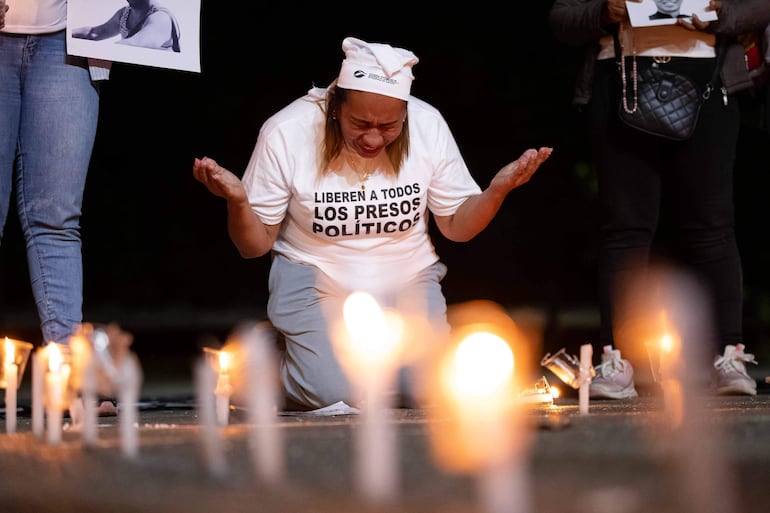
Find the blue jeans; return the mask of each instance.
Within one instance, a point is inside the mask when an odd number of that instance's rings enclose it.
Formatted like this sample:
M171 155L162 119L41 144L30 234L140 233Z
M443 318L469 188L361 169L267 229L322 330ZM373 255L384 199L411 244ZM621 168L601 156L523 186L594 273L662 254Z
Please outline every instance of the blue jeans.
M66 55L65 31L50 34L20 35L0 33L0 238L6 221L13 192L25 242L31 285L39 316L44 343L50 341L64 342L82 320L83 279L80 222L83 194L97 127L99 100L97 87L92 83L85 59Z

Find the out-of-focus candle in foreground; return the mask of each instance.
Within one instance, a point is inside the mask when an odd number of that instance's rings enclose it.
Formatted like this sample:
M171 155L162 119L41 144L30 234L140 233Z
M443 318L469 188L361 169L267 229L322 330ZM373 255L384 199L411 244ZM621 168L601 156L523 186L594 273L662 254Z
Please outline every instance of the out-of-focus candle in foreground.
M526 464L526 454L530 436L523 419L524 404L519 398L521 383L529 378L530 350L512 319L496 305L486 302L472 302L455 308L450 319L453 323L453 330L448 343L436 358L427 380L435 406L432 410L441 414L430 423L431 446L434 456L440 467L452 472L472 474L476 476L483 505L489 513L523 513L531 511Z

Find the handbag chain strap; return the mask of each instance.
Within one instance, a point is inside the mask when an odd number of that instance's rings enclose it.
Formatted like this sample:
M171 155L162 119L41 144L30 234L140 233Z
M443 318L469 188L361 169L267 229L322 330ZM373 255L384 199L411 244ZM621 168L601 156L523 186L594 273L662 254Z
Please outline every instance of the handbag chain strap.
M633 114L637 111L638 105L638 91L637 68L637 64L636 55L634 54L632 58L632 73L631 78L633 82L633 107L629 108L627 97L627 79L625 61L625 56L621 55L620 60L621 66L622 88L622 101L623 107L626 113Z
M613 34L616 60L619 60L621 73L622 89L622 102L624 110L629 114L633 114L637 111L638 105L638 82L636 52L632 56L632 65L631 78L633 86L633 106L629 108L627 96L627 86L626 57L622 52L617 29ZM725 44L717 44L717 58L714 70L711 78L702 94L703 100L708 100L712 92L720 71L725 51ZM726 107L728 102L726 91L723 95L723 102ZM670 57L666 60L656 60L656 62L670 62Z

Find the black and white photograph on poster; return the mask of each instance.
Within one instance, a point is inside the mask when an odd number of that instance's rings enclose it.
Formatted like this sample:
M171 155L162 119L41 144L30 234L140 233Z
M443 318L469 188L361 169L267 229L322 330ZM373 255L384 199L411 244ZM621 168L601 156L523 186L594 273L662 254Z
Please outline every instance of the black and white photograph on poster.
M68 0L67 51L73 55L172 69L200 72L200 0Z
M635 27L676 24L678 19L683 18L690 22L694 13L700 21L717 21L717 11L708 11L709 0L645 0L641 2L626 1L626 5L631 25Z

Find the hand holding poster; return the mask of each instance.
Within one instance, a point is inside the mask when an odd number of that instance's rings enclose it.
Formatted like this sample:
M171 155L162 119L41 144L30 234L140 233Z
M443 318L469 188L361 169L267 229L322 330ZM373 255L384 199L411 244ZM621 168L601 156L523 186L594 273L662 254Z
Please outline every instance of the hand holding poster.
M627 1L626 5L632 27L636 27L660 25L676 24L678 19L682 18L691 23L693 14L701 21L717 21L717 12L706 10L709 4L709 0L644 0L640 2Z
M67 44L69 54L113 61L200 72L199 30L200 0L68 0Z

